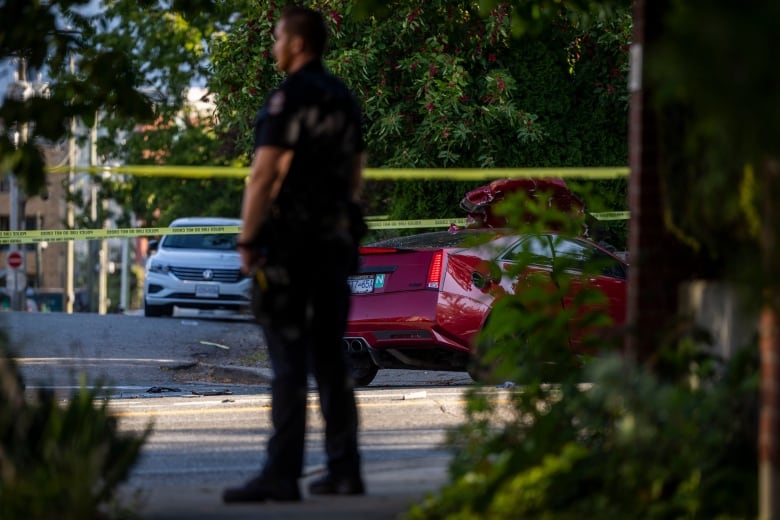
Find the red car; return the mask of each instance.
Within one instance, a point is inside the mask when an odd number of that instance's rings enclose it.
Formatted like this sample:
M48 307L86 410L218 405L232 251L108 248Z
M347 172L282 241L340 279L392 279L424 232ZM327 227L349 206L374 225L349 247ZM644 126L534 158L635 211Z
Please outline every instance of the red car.
M469 191L460 202L460 206L467 214L467 227L478 227L501 228L507 225L506 219L494 213L493 208L509 194L523 192L531 199L536 200L541 196L546 197L547 205L574 216L582 216L584 212L584 204L580 198L569 189L564 180L557 178L534 179L528 178L514 178L510 179L497 179L488 184Z
M600 273L587 277L585 282L602 290L607 298L606 311L616 325L624 324L628 266L623 260L588 239L559 236L555 233L522 236L514 232L483 228L425 233L385 240L362 248L359 273L349 279L353 297L345 338L345 348L353 362L356 385L369 385L380 369L411 369L457 371L468 371L475 339L484 326L496 301L504 294L517 292L520 286L517 277L508 275L522 254L533 259L526 269L542 273L551 271L553 258L568 258L569 271L576 275L577 268L590 259L599 259ZM561 303L564 307L569 304L579 286L574 282ZM500 275L491 272L489 265L497 265L501 271ZM577 337L570 339L576 347Z

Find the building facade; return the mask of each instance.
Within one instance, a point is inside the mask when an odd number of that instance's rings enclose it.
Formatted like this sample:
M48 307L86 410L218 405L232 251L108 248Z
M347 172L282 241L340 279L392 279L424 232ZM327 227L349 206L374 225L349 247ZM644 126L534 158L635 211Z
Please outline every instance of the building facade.
M24 256L24 270L27 287L34 293L45 295L62 295L65 287L66 263L66 242L40 243L21 244L16 247ZM67 207L65 177L61 174L47 174L46 189L40 195L30 196L20 195L20 199L24 199L24 222L19 222L19 227L26 230L47 229L65 229ZM5 231L10 230L11 218L11 181L9 176L0 178L0 230ZM0 307L8 306L7 281L10 270L7 264L8 254L11 249L11 245L0 245L0 271L3 291L0 291ZM45 151L47 164L60 164L61 152L56 148Z

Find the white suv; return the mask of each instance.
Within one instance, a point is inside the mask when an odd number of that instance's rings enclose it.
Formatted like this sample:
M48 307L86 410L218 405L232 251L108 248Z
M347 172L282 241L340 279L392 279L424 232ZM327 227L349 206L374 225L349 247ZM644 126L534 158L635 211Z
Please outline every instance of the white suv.
M158 243L152 241L150 245L151 255L147 258L144 285L144 316L172 316L174 307L205 309L230 309L239 310L249 306L251 295L251 280L240 272L240 258L236 248L237 233L216 234L173 234L164 236ZM176 219L169 227L240 226L242 222L237 219L199 217Z

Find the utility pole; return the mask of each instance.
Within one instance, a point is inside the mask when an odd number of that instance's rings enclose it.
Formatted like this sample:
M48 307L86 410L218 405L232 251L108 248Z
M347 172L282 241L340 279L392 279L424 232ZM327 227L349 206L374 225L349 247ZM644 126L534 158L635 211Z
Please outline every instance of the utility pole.
M26 257L23 245L20 252L20 245L12 243L9 247L9 253L21 252L22 265L10 272L7 271L6 278L10 295L11 309L15 311L21 311L25 309L25 298L24 294L26 287ZM9 175L10 193L10 204L9 227L11 231L25 230L23 212L24 204L22 200L23 196L16 179L15 174ZM20 219L20 212L23 217Z
M88 290L89 312L97 312L95 285L96 283L96 272L100 263L96 261L96 243L94 239L87 242L88 250L87 289ZM96 227L97 217L97 197L98 189L93 179L90 184L90 218L92 227Z
M130 268L129 264L130 260L130 238L123 238L121 245L121 267L120 290L120 307L123 313L129 310L129 278Z
M23 245L21 251L22 264L6 276L10 297L11 309L17 311L25 310L25 291L27 283L26 272L26 257ZM13 172L9 175L10 192L9 227L11 231L25 230L25 212L26 198L17 181L16 176ZM31 95L30 91L32 87L27 83L26 60L20 56L18 66L16 82L8 86L12 89L11 96L23 101ZM27 140L28 127L26 122L20 122L14 137L14 143L16 147L24 144ZM10 244L9 249L9 254L19 252L21 247L17 244Z
M47 242L38 242L36 245L35 278L35 285L36 289L40 289L42 286L42 281L43 271L42 267L43 251L47 246ZM35 220L36 223L35 230L42 230L42 221L41 212L37 210Z
M759 321L760 326L759 339L760 366L758 454L759 484L759 520L780 520L780 426L780 284L775 277L765 275L762 304ZM770 273L777 269L777 261L780 256L780 246L777 241L778 232L777 225L780 220L776 202L780 191L780 162L773 160L766 160L762 166L763 186L762 201L762 237L761 241L762 261L765 273Z
M75 210L73 202L75 170L76 152L75 134L76 132L76 118L72 117L70 123L70 135L68 141L68 160L69 168L67 177L66 223L69 230L75 229ZM65 309L66 313L70 314L74 312L75 295L74 283L75 261L75 255L74 242L70 239L66 244L65 291ZM70 70L71 74L75 74L75 58L71 53L70 62Z
M125 238L122 243L121 256L121 268L120 291L120 306L123 312L129 311L130 306L130 282L131 266L130 262L131 238ZM136 217L135 212L130 212L130 227L136 227Z
M108 261L108 242L105 238L100 240L98 259L98 313L102 315L107 313L108 294L107 289ZM97 163L98 122L99 114L96 113L91 132L90 145L90 166L95 167ZM93 190L93 202L95 210L93 214L96 221L98 217L97 208L98 189ZM106 201L102 199L101 206L104 215L106 208ZM105 218L101 223L101 227L107 227L107 221Z

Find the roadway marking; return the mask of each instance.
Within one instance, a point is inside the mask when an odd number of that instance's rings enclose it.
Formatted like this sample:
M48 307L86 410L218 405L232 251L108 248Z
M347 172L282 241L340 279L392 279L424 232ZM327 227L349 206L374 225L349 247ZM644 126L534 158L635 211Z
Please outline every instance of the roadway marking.
M232 403L224 403L225 406L220 408L208 408L184 410L172 410L168 409L162 410L128 411L111 411L110 414L116 417L142 417L173 416L204 415L227 414L257 412L266 412L271 410L270 401L268 404L257 406L240 406L234 407L228 406ZM369 403L357 401L357 409L366 408L412 406L424 403L434 405L438 404L432 399L417 399L412 401L399 399L380 402L373 402ZM309 403L306 410L319 410L319 404L315 403ZM447 401L455 405L465 405L467 401L464 399L460 399L453 401Z
M93 357L28 357L24 358L14 358L17 364L33 365L46 363L77 362L119 362L146 363L150 362L161 363L181 363L181 360L173 359L145 358L115 358Z

